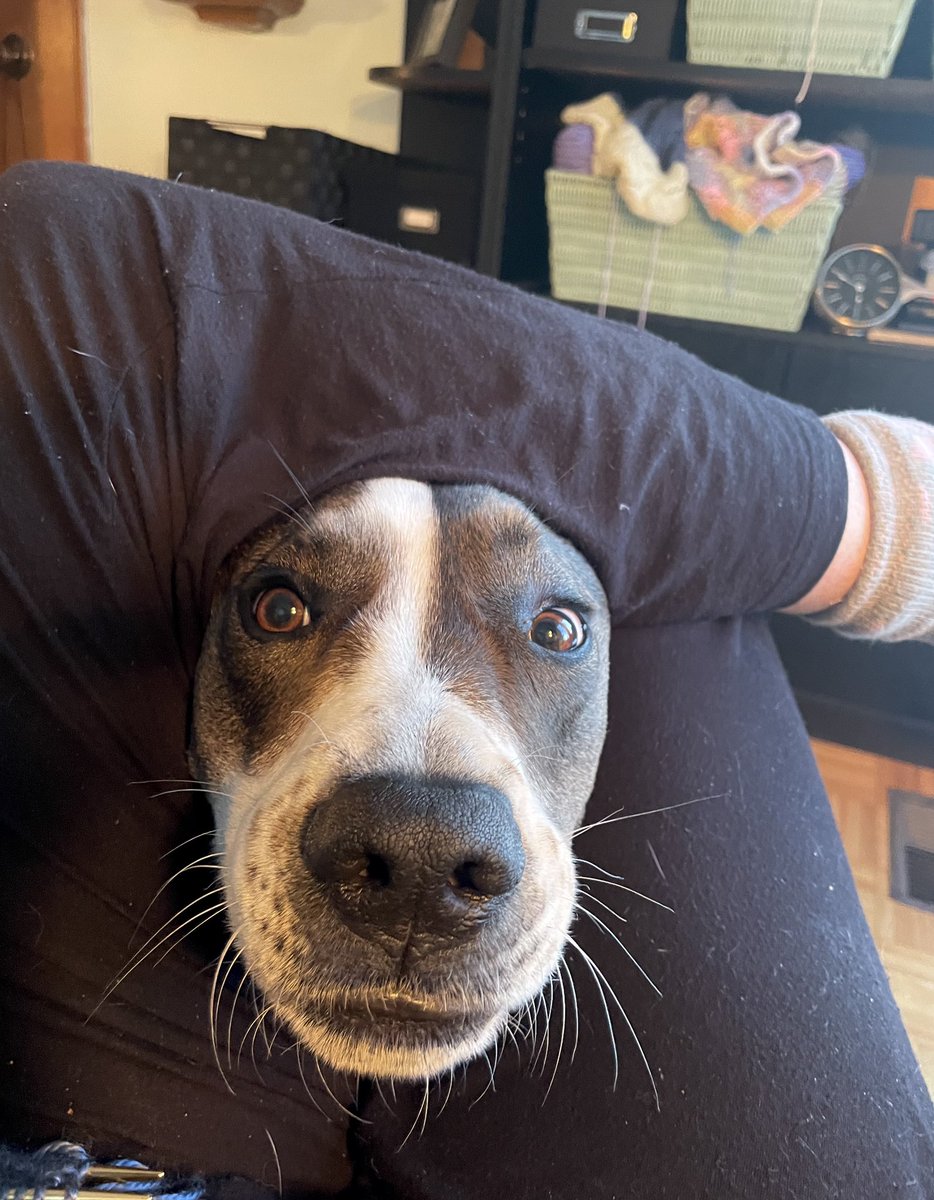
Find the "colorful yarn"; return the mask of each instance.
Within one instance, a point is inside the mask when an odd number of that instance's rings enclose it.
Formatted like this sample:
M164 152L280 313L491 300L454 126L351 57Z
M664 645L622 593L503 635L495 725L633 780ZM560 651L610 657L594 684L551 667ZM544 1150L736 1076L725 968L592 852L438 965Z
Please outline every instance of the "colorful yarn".
M588 125L580 123L566 126L559 133L555 139L553 149L553 166L560 170L588 175L592 173L592 167L594 144L594 130Z

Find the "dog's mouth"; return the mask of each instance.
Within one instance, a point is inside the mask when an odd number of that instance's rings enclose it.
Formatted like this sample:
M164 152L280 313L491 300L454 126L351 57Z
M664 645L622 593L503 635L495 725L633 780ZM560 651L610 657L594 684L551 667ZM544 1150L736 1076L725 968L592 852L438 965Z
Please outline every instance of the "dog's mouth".
M431 1037L434 1032L449 1037L487 1024L497 1016L495 1010L478 1007L471 1009L444 1003L432 997L386 992L370 994L358 994L331 1001L313 1001L305 1006L308 1020L355 1034L363 1033L369 1036L381 1029L395 1033L409 1029L413 1034Z
M479 1007L467 1009L461 1004L446 1004L432 997L393 993L362 993L335 1000L316 1000L303 1004L300 1024L306 1043L321 1059L337 1070L386 1079L420 1079L448 1070L492 1044L506 1018L506 1012Z

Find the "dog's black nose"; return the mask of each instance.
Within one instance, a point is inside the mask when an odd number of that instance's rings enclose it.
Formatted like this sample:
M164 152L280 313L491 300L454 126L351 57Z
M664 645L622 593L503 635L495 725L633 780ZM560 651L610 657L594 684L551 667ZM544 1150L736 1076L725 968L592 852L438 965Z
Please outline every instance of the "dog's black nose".
M345 781L313 809L304 827L302 855L312 877L326 888L330 901L350 930L366 937L405 939L411 930L443 936L466 930L488 911L495 898L504 896L516 889L525 868L525 849L507 797L484 785L447 780L416 780L369 777Z

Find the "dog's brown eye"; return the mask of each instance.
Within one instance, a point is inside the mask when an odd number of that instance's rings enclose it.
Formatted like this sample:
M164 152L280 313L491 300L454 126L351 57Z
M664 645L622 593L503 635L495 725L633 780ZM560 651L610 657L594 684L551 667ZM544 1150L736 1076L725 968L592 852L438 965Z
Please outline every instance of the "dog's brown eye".
M543 611L534 618L530 627L529 636L532 641L543 648L559 652L565 652L577 649L584 644L587 634L587 627L579 614L570 609L556 608Z
M303 600L297 593L286 587L276 587L263 592L257 598L254 604L253 614L259 627L267 633L290 633L310 623L310 616Z

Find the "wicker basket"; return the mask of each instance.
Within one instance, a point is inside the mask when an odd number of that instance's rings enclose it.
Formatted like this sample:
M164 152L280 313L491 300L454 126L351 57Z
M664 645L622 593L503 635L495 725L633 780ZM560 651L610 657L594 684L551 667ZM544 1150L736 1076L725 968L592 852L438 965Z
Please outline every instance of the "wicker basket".
M804 71L808 65L817 0L785 0L777 4L770 0L687 0L688 62L747 68ZM915 0L823 0L817 33L813 69L817 72L856 76L887 77L902 43Z
M670 315L787 331L798 331L806 312L814 282L843 206L838 191L811 204L779 232L758 231L744 238L709 218L695 199L688 216L680 224L666 229L635 217L618 197L611 181L552 169L546 172L546 195L549 221L552 294L559 299L650 311Z

